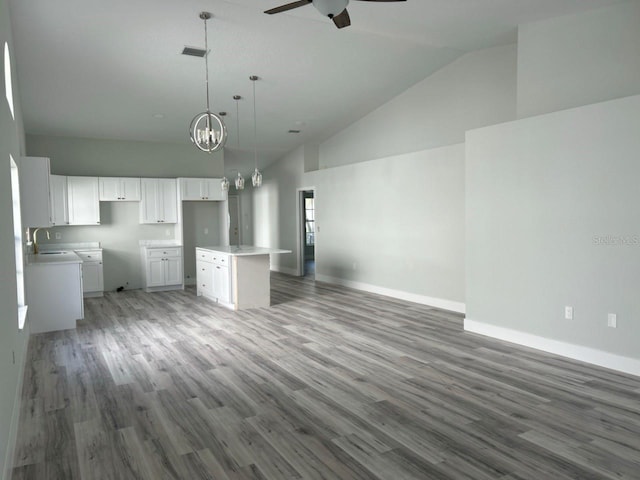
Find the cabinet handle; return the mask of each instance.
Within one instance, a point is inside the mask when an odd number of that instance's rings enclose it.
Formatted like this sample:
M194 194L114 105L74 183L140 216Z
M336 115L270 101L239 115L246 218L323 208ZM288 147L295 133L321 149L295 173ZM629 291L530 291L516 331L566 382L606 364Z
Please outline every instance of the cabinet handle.
M88 255L87 258L92 258L91 255Z
M218 266L215 268L219 269L222 268Z

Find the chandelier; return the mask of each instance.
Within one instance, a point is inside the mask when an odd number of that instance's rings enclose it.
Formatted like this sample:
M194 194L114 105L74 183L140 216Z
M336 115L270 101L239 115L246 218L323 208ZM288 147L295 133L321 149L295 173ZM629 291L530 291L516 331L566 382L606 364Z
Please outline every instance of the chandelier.
M210 12L201 12L198 17L204 21L205 41L205 67L206 89L206 111L196 115L191 122L189 130L191 141L202 151L209 153L217 151L223 148L227 138L227 134L226 127L221 117L215 114L210 111L209 75L208 62L208 47L207 20L211 18Z

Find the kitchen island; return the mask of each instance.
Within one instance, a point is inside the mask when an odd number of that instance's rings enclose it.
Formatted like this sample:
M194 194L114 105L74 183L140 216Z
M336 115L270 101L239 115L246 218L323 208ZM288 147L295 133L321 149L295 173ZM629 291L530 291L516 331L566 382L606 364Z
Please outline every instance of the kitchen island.
M230 309L237 310L270 306L270 254L278 254L291 253L290 249L286 250L243 245L238 246L218 246L196 247L197 295L206 297Z

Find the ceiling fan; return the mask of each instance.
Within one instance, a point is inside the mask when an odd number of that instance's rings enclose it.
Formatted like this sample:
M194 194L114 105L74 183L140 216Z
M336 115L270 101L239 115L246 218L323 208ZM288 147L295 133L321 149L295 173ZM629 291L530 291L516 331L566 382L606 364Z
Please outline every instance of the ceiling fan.
M299 0L294 2L279 6L263 12L269 14L275 14L301 7L312 3L319 12L333 20L334 24L339 28L348 27L351 23L350 18L346 8L350 0ZM383 2L390 2L407 1L405 0L357 0L360 1Z

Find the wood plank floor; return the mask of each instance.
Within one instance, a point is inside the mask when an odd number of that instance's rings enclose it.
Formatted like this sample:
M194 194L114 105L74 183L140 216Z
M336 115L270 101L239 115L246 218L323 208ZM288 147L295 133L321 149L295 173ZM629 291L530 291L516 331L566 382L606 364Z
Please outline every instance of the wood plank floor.
M74 330L33 336L30 342L13 479L214 479L218 480L285 479L393 480L408 479L554 479L640 479L640 379L463 332L461 316L419 305L288 276L272 274L272 308L233 313L195 295L193 290L148 294L135 290L86 300L86 319Z

